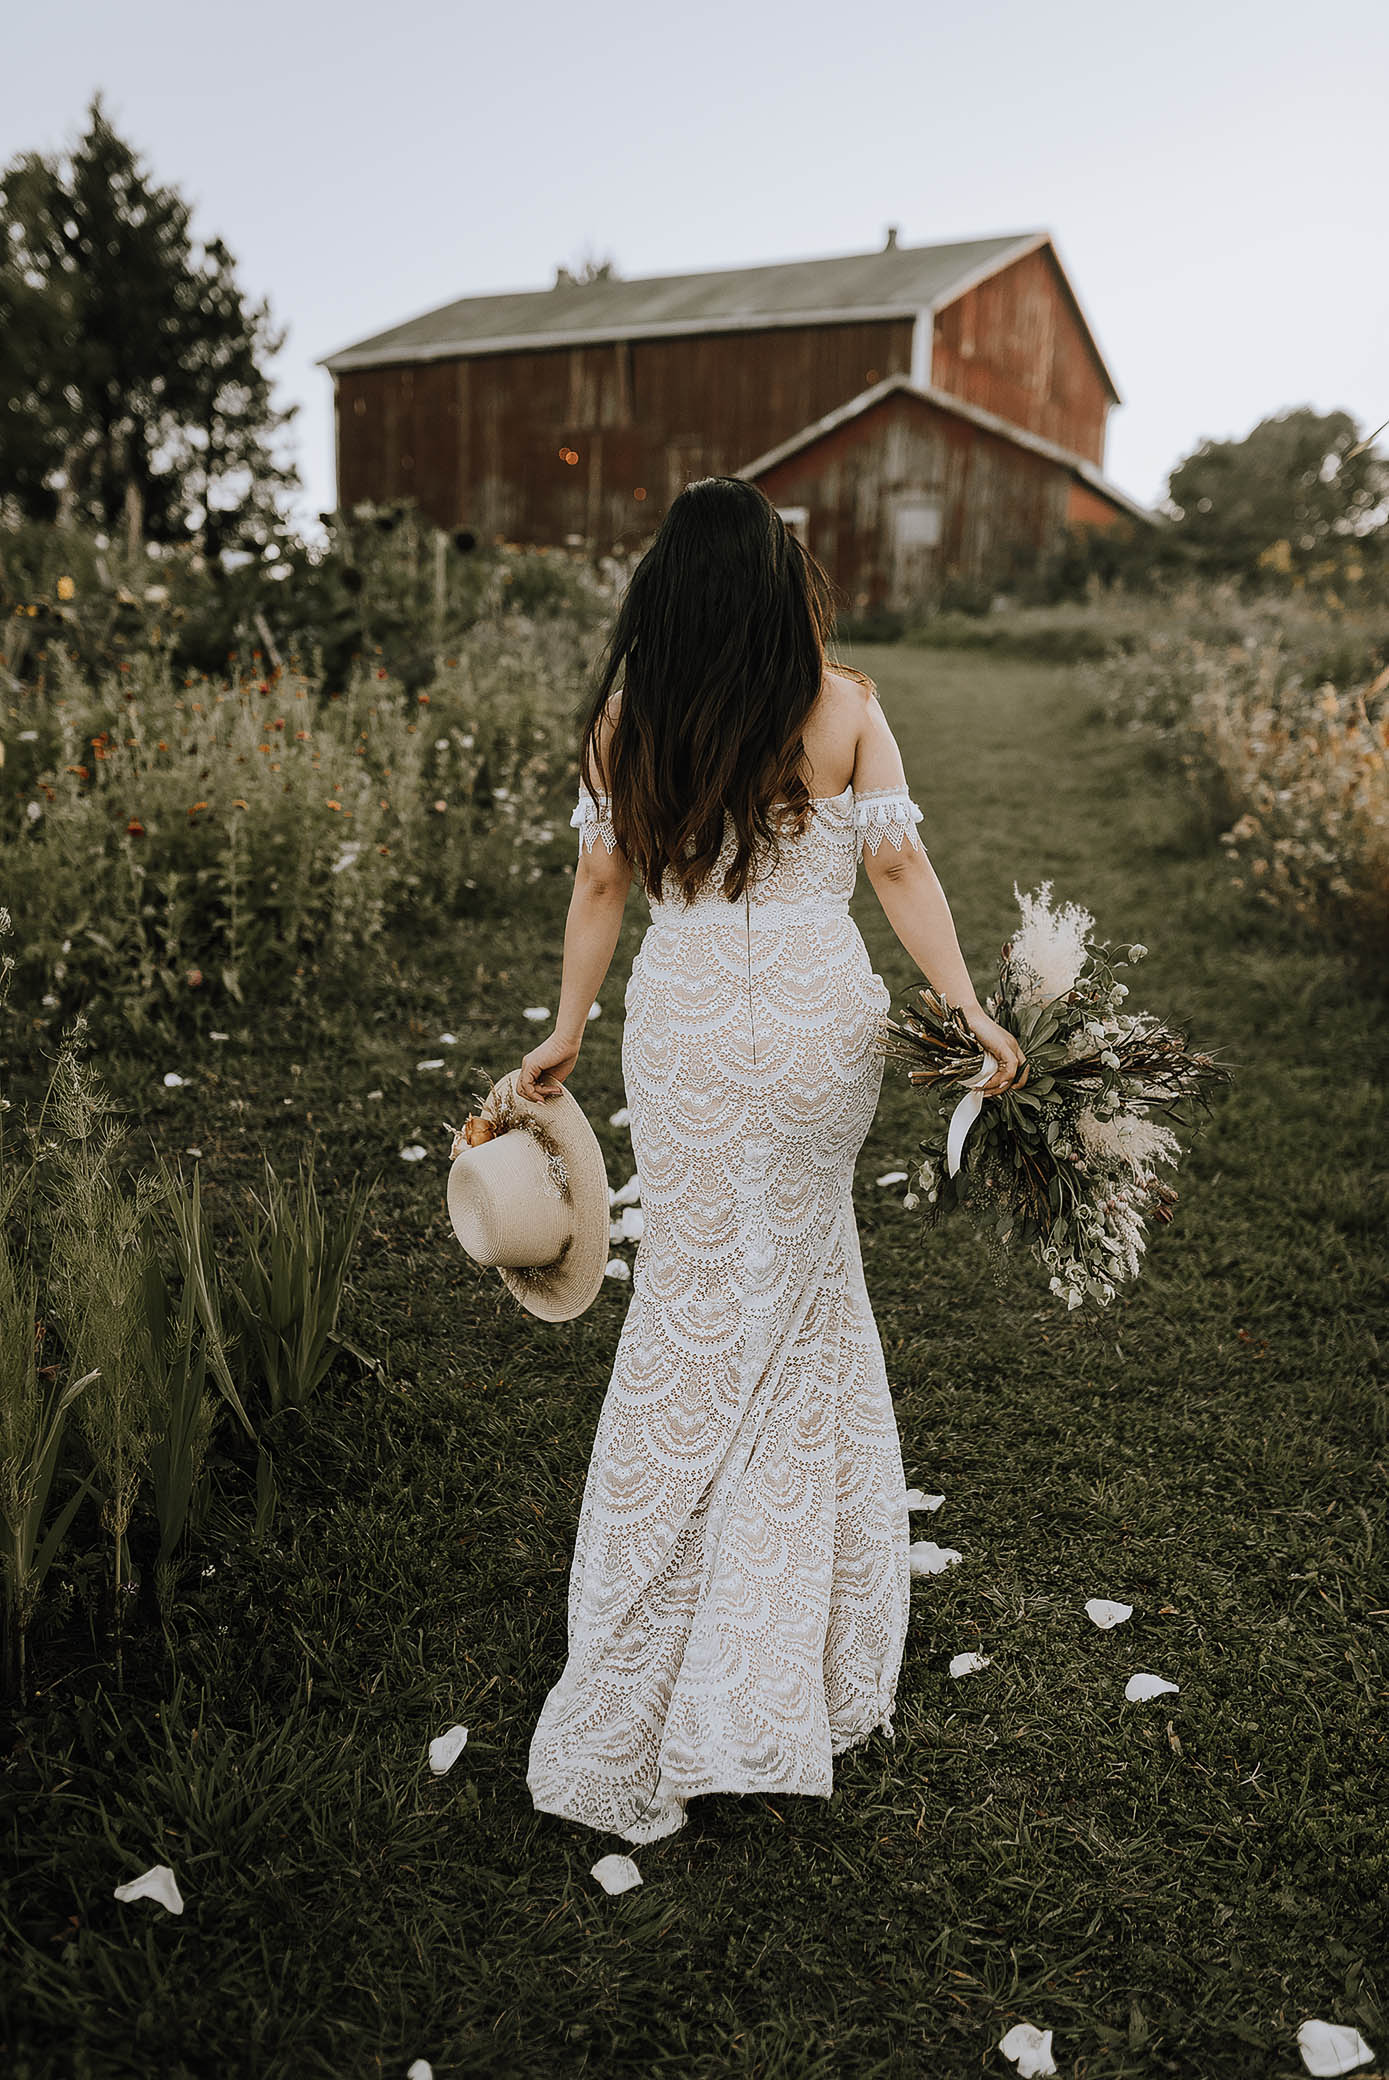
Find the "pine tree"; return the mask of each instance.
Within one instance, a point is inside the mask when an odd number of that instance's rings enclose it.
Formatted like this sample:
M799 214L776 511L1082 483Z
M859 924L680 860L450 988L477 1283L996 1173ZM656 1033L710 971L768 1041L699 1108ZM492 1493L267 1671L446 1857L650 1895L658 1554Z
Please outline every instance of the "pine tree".
M276 437L294 413L274 407L266 365L283 343L265 304L249 307L236 281L234 260L220 239L195 249L188 207L174 189L157 185L106 119L99 96L91 104L86 133L65 161L30 153L11 164L0 181L0 487L25 515L83 521L139 541L181 542L196 534L210 553L262 545L274 526L274 492L298 481L276 452Z

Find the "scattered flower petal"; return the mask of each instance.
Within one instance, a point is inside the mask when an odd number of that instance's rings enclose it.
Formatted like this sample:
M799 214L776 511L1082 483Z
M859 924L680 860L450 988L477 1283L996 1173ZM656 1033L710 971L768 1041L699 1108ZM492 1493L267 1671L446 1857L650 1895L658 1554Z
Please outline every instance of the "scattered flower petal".
M177 1072L169 1071L163 1077L163 1083L165 1087L170 1088L179 1087L185 1084L187 1080Z
M189 1146L185 1148L185 1153L194 1157L201 1158L202 1152L201 1147Z
M417 1071L430 1071L442 1069L445 1065L444 1058L432 1058L417 1062Z
M610 1189L610 1205L626 1207L636 1204L640 1198L640 1178L634 1173L623 1186L614 1192Z
M114 1887L114 1897L119 1901L130 1902L143 1898L153 1898L172 1913L183 1913L184 1903L171 1868L165 1865L155 1865L135 1879Z
M467 1727L455 1725L431 1741L429 1747L429 1759L431 1770L436 1774L443 1774L447 1772L464 1748L468 1735Z
M438 1037L438 1044L456 1045L457 1041L456 1036L449 1032L443 1032Z
M609 1124L615 1128L626 1127L630 1125L631 1114L629 1108L625 1106L620 1108L609 1117Z
M415 2059L407 2070L406 2080L433 2080L433 2069L429 2062L422 2058Z
M606 1264L604 1276L618 1282L624 1282L630 1279L631 1274L630 1269L624 1260L617 1258L613 1258Z
M208 1037L215 1042L225 1042L229 1040L230 1036L228 1032L214 1030L209 1033Z
M1150 1673L1135 1673L1126 1684L1124 1695L1127 1701L1139 1701L1149 1699L1162 1693L1179 1691L1179 1685Z
M1001 2040L999 2047L1005 2057L1016 2064L1020 2080L1041 2080L1041 2076L1056 2075L1058 2070L1051 2055L1052 2030L1042 2032L1029 2023L1019 2023L1011 2028Z
M610 1220L609 1229L610 1244L617 1244L626 1239L621 1218L616 1220Z
M644 1233L645 1215L639 1205L624 1206L619 1225L621 1229L623 1239L629 1241L640 1241Z
M915 1541L909 1548L910 1573L918 1575L933 1575L941 1573L950 1565L961 1561L962 1556L956 1549L944 1548L931 1541Z
M1084 1604L1085 1612L1100 1629L1110 1629L1131 1617L1133 1608L1130 1604L1092 1597Z
M908 1510L938 1510L946 1499L944 1495L927 1495L917 1488L911 1488L906 1493L905 1502Z
M963 1652L951 1657L948 1672L951 1677L958 1677L981 1670L991 1664L991 1657L977 1652Z
M522 1016L530 1022L540 1022L547 1021L550 1017L549 1007L535 1006L524 1008Z
M429 1151L421 1144L412 1144L401 1148L399 1152L401 1159L411 1162L415 1162L424 1159Z
M1309 2019L1299 2026L1297 2038L1304 2063L1310 2073L1319 2076L1333 2076L1347 2073L1375 2056L1372 2049L1351 2025L1330 2024L1318 2019Z
M40 819L43 813L42 805L37 800L31 800L26 807L26 817L31 822L35 822Z
M18 741L36 741L38 736L37 730L31 729L19 731L18 736Z
M600 1003L595 1001L590 1007L586 1015L587 1020L592 1021L600 1016L602 1008Z
M604 1856L592 1868L591 1873L609 1894L621 1893L643 1882L636 1864L631 1857L615 1853Z
M893 1170L878 1177L876 1181L879 1187L886 1187L906 1181L908 1173L900 1170Z
M368 1101L384 1099L384 1092L380 1089L373 1089L366 1094Z

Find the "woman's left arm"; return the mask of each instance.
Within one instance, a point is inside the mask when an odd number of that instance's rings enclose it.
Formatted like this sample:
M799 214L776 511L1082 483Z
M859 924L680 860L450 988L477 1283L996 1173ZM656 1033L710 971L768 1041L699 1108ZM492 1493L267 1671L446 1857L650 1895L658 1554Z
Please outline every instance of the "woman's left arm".
M597 843L580 851L565 931L560 1002L553 1033L524 1057L516 1084L522 1096L532 1102L555 1096L578 1059L590 1008L596 998L615 952L633 868L621 851L609 852L604 844Z

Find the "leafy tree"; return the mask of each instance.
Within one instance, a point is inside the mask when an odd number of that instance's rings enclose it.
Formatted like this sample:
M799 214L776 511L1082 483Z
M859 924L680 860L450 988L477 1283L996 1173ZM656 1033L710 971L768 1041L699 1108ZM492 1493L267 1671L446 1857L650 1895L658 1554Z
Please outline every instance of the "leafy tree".
M236 283L233 258L219 239L195 248L188 207L172 188L157 186L107 120L98 95L90 107L87 132L65 160L25 154L0 176L0 488L22 515L124 530L129 543L198 541L213 559L229 548L259 549L277 529L273 494L298 479L276 452L276 437L294 413L274 407L265 365L282 344L264 304L249 307Z
M1369 562L1383 568L1386 541L1386 502L1389 498L1389 464L1360 439L1355 420L1343 411L1321 414L1303 406L1262 420L1242 441L1207 441L1177 465L1168 480L1175 534L1202 567L1223 574L1253 574L1260 568L1304 580Z

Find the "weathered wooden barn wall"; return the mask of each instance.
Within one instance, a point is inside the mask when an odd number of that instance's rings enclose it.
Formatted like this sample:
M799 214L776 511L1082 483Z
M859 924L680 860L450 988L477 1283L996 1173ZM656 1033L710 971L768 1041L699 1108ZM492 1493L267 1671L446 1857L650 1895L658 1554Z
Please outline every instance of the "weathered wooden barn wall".
M1067 511L1067 524L1072 527L1117 528L1132 533L1135 524L1131 516L1117 511L1113 505L1080 479L1071 479Z
M1116 399L1050 249L1041 247L976 285L935 315L931 380L938 387L1059 444L1099 465L1103 465L1107 411Z
M690 476L731 473L889 373L910 371L913 327L906 318L751 330L480 355L341 372L337 388L338 494L342 506L411 496L438 526L468 526L482 536L558 545L574 534L605 548L632 545L654 531L670 502Z
M1070 477L1064 467L909 393L895 393L758 475L756 480L776 505L808 508L808 545L851 605L904 608L934 597L947 577L1005 585L1028 570L1055 544L1067 519Z

